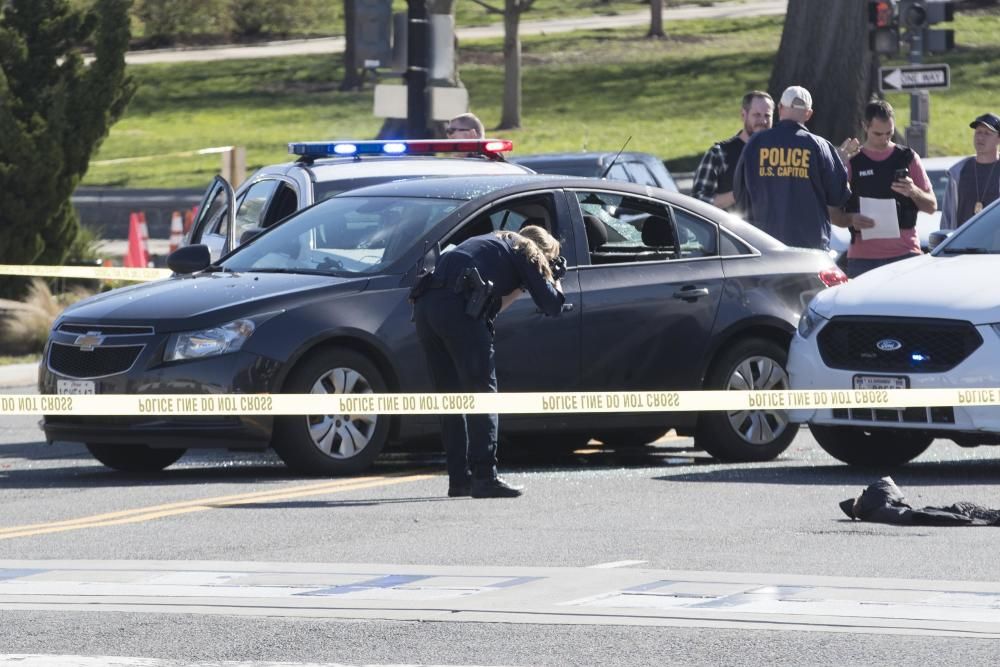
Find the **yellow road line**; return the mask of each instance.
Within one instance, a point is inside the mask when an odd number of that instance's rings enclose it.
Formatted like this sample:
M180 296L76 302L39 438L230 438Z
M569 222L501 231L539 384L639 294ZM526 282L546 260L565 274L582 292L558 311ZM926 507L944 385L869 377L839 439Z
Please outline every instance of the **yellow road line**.
M438 476L433 474L400 474L358 478L308 485L291 487L269 491L214 497L126 510L68 520L11 527L0 529L0 540L90 528L143 522L166 517L232 506L309 496L330 494L429 479Z

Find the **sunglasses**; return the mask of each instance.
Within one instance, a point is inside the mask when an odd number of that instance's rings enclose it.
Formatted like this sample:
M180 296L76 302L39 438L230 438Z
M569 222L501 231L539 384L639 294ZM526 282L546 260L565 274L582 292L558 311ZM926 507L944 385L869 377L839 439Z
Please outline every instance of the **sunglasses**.
M470 131L472 128L454 127L447 127L445 131L448 135L458 132L466 131Z

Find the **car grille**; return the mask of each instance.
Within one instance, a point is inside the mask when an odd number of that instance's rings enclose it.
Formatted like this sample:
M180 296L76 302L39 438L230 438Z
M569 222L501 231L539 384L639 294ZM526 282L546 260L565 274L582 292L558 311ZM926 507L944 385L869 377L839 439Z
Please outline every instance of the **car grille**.
M951 369L963 361L984 342L978 332L971 323L949 320L913 318L842 317L835 317L822 329L817 338L820 353L825 364L832 368L847 370L916 373L944 372ZM898 345L898 349L888 349Z
M832 411L833 419L879 423L930 424L955 424L954 408L947 406L939 407L914 407L898 409L883 409L861 408L850 409L844 408L837 408Z
M60 326L58 330L65 333L109 335L150 335L154 333L153 327L149 326L133 326L117 325L95 324L81 324L65 323Z
M76 378L96 378L125 372L134 364L144 346L138 345L96 347L90 351L84 351L80 346L52 343L49 353L48 365L51 370L61 375Z

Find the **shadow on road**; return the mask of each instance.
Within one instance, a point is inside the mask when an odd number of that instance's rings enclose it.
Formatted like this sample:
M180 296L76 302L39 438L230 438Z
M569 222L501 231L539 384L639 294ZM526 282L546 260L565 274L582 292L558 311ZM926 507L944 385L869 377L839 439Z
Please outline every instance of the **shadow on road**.
M852 485L864 487L885 475L891 475L899 486L931 486L993 484L1000 483L1000 460L934 461L912 462L896 468L856 468L840 464L812 466L799 464L791 464L780 458L777 462L761 464L734 464L706 471L687 471L655 477L658 481L679 482L720 482L801 485L822 485L833 486Z
M155 485L162 486L205 484L224 484L241 485L254 482L316 480L320 477L297 474L288 469L274 452L231 452L224 450L190 450L180 461L161 472L140 474L114 471L98 463L82 446L62 443L47 445L37 442L0 445L0 486L7 488L124 488ZM676 440L649 446L614 449L593 443L576 450L557 447L523 447L501 446L499 454L502 471L511 473L544 471L553 472L631 468L657 468L713 464L718 462L702 451L692 451L688 442ZM385 452L372 467L354 477L404 472L418 468L445 471L445 455L432 446L419 445Z
M277 509L330 509L417 503L438 502L459 502L469 498L452 498L440 496L429 496L425 497L390 498L378 499L354 500L304 501L293 501L258 503L245 503L229 505L220 505L214 508L219 510L260 509L272 510Z

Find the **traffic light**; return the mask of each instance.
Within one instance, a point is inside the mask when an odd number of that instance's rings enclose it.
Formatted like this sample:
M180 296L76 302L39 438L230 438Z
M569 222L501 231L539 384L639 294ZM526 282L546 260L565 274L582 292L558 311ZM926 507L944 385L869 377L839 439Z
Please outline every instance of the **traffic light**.
M899 7L899 23L906 29L908 38L912 41L918 35L921 39L922 52L941 52L950 50L954 48L954 30L949 29L943 30L932 29L928 26L938 23L952 21L954 16L954 2L950 0L900 0Z
M868 0L869 45L873 53L894 55L899 52L900 37L899 32L897 0Z

